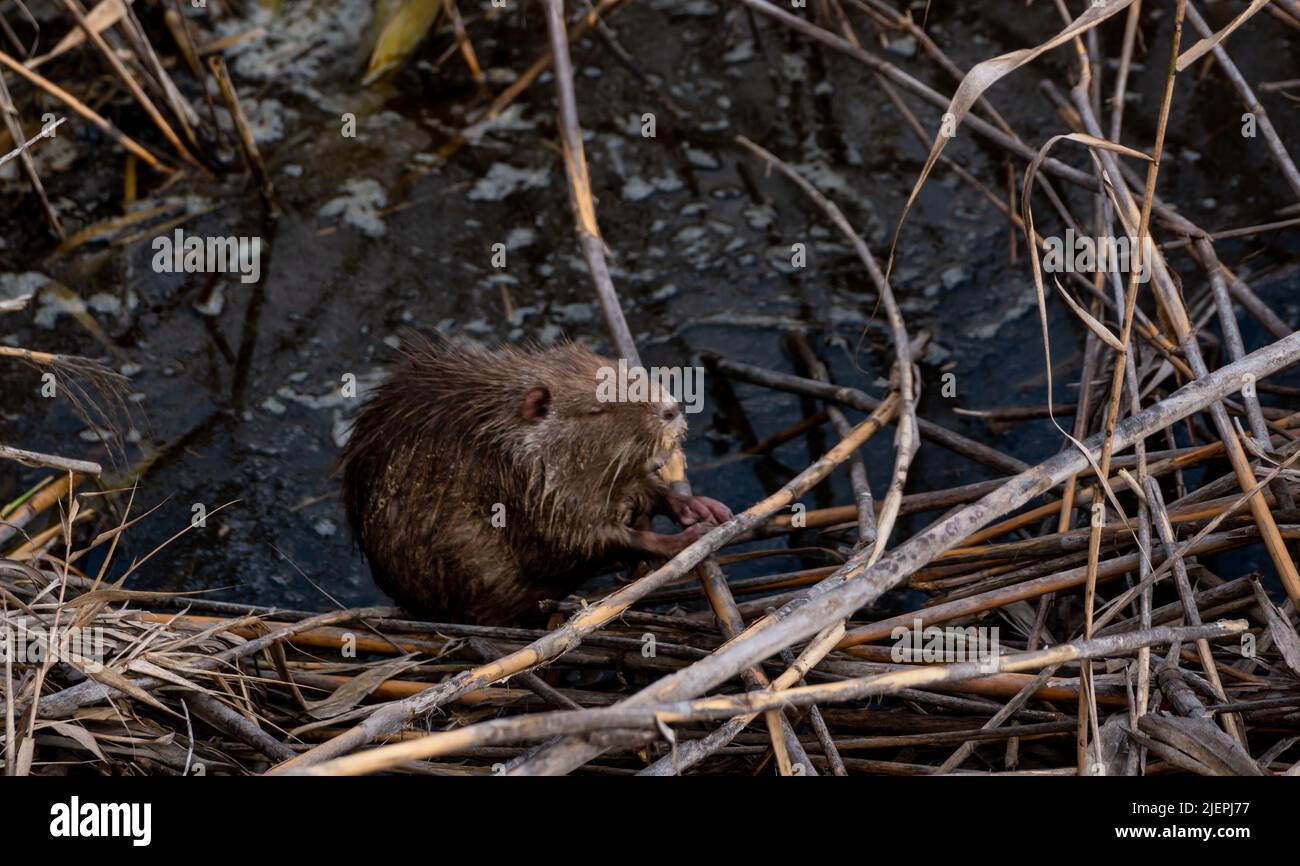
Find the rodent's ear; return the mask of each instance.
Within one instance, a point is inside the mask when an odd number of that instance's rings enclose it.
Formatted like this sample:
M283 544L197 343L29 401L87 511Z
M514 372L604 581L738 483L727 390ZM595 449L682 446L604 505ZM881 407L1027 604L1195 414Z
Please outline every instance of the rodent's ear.
M525 421L537 423L541 421L548 415L551 398L550 391L546 387L538 385L525 392L520 405L520 415Z

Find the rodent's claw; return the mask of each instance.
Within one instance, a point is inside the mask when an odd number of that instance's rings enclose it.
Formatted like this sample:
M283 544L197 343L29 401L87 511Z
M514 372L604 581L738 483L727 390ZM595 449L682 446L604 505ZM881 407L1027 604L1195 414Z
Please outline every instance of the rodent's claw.
M731 519L731 509L718 500L705 497L688 497L669 490L664 496L673 517L684 527L692 527L699 522L712 527Z
M712 520L720 524L729 520L734 516L729 507L723 503L710 497L698 496L694 498L695 503L704 507L709 513Z
M629 548L662 559L671 559L708 532L715 528L716 524L699 522L675 534L665 534L648 531L624 529L626 533L626 543Z
M719 501L704 496L679 497L672 502L674 515L680 524L684 527L688 527L698 524L704 524L712 526L730 519L732 515L730 509Z
M675 555L716 527L716 523L711 522L698 522L686 528L681 532L671 537L677 541L677 550L673 553Z
M693 500L689 499L683 499L674 510L674 515L680 525L684 527L688 527L696 524L705 519L705 515L693 506Z

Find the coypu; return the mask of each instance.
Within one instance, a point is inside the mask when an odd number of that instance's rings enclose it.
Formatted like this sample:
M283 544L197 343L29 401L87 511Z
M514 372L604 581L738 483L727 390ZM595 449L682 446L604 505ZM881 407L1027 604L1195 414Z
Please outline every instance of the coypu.
M571 342L552 348L484 350L420 341L404 346L402 363L366 402L338 459L348 520L379 587L411 611L443 620L494 625L538 618L540 599L564 597L599 569L637 554L670 558L731 514L721 502L674 492L657 473L685 436L686 422L675 399L657 386L643 402L599 400L598 380L617 364ZM684 530L671 536L633 527L637 520L657 510L674 517Z

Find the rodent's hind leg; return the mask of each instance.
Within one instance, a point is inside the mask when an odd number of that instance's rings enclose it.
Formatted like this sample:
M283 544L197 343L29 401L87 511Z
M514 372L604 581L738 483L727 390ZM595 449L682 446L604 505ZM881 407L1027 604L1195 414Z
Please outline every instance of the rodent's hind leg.
M716 523L699 522L675 534L665 534L623 526L617 526L611 530L617 544L627 549L661 559L670 559L715 527Z

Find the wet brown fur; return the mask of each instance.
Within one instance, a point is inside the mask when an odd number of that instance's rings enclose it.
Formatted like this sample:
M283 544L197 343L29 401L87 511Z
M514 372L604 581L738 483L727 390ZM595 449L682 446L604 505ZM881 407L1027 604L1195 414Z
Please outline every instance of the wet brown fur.
M616 364L572 343L545 349L480 349L422 342L405 347L401 366L368 399L338 460L348 519L379 586L408 609L441 620L498 624L536 616L539 599L564 597L597 570L628 553L620 532L660 500L663 484L649 467L685 434L681 413L666 421L662 402L598 402L596 377L601 366Z

